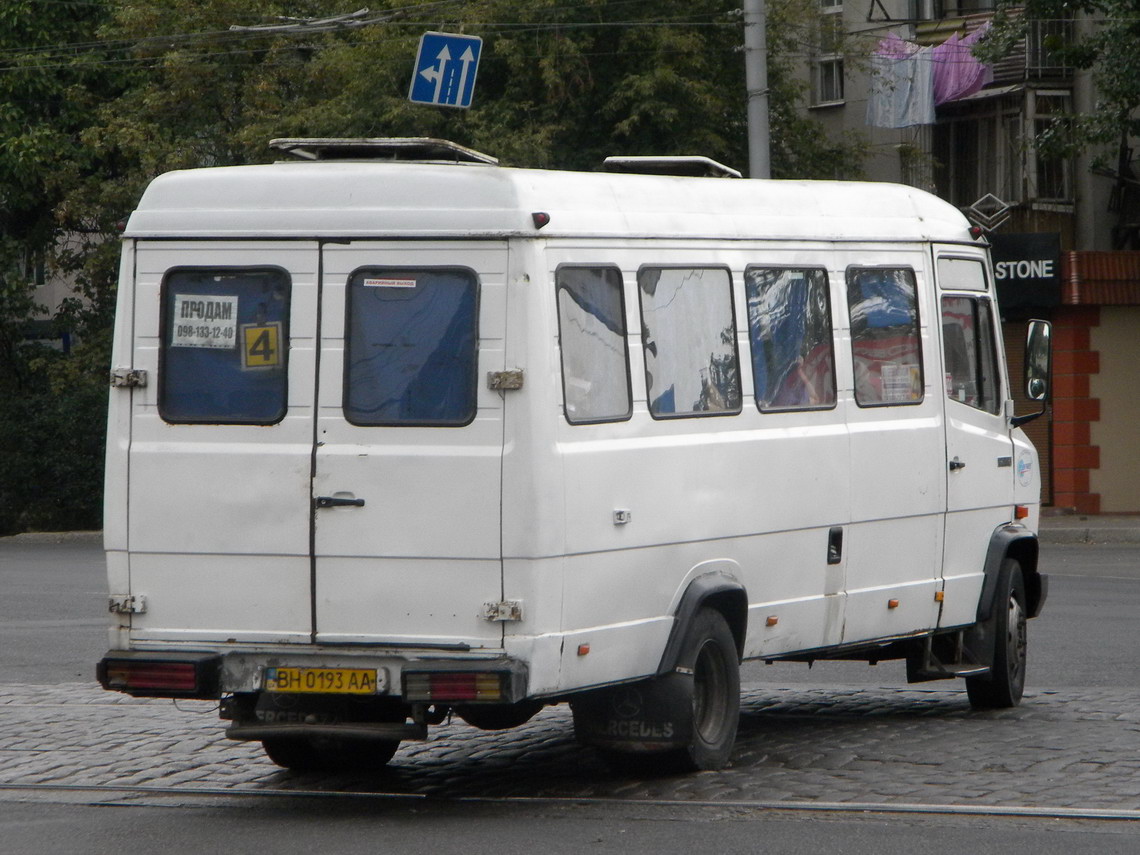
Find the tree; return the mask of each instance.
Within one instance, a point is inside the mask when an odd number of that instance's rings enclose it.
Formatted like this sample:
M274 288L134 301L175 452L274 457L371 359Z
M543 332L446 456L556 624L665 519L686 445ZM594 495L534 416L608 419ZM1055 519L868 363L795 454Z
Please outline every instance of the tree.
M452 0L412 5L384 0L365 13L350 13L326 0L141 0L129 4L69 3L67 14L52 14L39 0L0 0L0 196L0 440L8 452L0 461L0 531L98 524L103 414L118 251L118 230L150 180L168 170L268 161L278 156L267 145L275 137L437 136L495 154L506 165L597 170L607 154L702 154L738 167L747 163L742 22L736 3L726 0ZM816 10L811 0L772 0L772 165L776 177L858 177L862 144L852 139L833 145L793 108L803 94L786 57L798 51L794 20ZM475 104L471 110L424 107L406 99L417 41L426 30L473 33L485 38ZM28 343L27 326L36 316L29 273L41 258L53 274L75 282L75 292L54 315L59 328L78 334L79 347L65 355Z
M97 344L109 316L89 301L72 300L68 312L55 319L57 336L79 334L86 343L71 357L35 341L53 322L33 298L36 286L46 278L70 273L59 259L67 229L58 218L58 208L76 176L97 172L98 156L79 142L78 136L92 121L95 104L118 93L121 75L106 62L95 35L107 12L99 2L75 3L62 15L56 6L30 0L0 2L0 448L0 535L30 527L97 526L102 467L101 441L104 412L106 366Z

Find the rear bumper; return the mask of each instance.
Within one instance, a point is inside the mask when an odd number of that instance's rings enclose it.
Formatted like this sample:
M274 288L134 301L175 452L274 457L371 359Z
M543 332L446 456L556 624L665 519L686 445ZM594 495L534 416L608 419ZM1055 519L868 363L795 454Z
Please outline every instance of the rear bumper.
M377 677L376 696L399 698L410 704L514 704L528 697L528 668L524 662L500 655L462 658L421 658L410 656L378 655L371 652L307 651L285 654L248 652L111 650L97 665L97 679L104 689L123 692L138 697L158 697L200 699L218 699L225 695L261 693L265 688L267 670L285 668L312 669L346 668L375 670Z

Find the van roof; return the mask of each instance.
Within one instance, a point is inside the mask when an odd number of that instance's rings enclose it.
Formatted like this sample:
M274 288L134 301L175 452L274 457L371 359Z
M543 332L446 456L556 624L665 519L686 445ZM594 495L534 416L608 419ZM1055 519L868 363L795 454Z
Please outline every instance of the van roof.
M454 164L329 160L187 170L163 174L149 185L125 229L130 238L307 238L572 236L627 239L641 237L753 239L921 240L970 241L968 222L954 206L916 188L882 183L754 180L521 169L469 163ZM550 221L539 230L533 213L548 213Z

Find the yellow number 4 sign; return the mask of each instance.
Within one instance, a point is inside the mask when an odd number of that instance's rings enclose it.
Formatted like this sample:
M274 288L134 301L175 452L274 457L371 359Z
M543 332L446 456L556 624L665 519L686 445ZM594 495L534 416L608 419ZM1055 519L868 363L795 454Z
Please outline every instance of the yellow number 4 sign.
M249 324L241 327L243 345L242 350L242 367L248 369L277 367L281 365L281 326L280 322L265 324Z

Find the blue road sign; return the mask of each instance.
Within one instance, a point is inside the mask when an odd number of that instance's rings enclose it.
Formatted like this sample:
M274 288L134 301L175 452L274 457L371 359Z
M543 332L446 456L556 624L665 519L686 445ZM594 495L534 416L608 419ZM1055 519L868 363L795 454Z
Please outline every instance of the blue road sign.
M432 32L427 32L421 37L414 73L409 92L409 98L412 102L443 106L467 108L471 105L482 42L480 37Z

